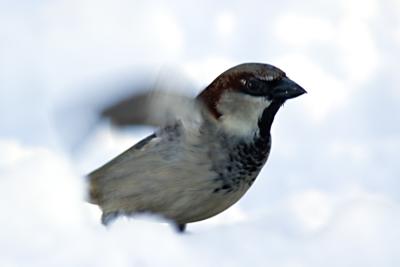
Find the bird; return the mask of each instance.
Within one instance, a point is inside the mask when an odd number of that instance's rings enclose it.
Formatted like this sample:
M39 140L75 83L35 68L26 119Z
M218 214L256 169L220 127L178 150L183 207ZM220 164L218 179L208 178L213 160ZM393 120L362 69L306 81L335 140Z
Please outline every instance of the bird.
M251 186L269 157L271 146L271 128L276 114L285 101L307 93L302 87L287 77L286 73L273 65L262 63L242 63L227 70L218 76L194 98L175 93L161 91L140 96L132 101L137 103L138 110L123 101L122 106L127 107L135 123L148 121L159 129L107 163L87 175L88 187L88 202L99 206L102 212L101 221L106 226L120 216L132 217L142 213L156 214L168 220L180 234L184 232L187 224L204 220L214 216L229 208L239 200ZM121 115L121 104L109 109L103 115L114 118L117 123L123 124L129 121L126 114Z

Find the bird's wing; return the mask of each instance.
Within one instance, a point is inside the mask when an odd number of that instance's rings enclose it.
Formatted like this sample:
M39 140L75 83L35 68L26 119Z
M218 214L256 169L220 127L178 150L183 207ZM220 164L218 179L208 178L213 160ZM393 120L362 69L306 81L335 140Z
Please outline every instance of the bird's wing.
M102 118L110 119L113 124L117 126L147 125L151 126L162 127L173 123L177 120L190 122L189 121L197 122L200 118L199 109L199 103L194 99L181 93L170 91L154 90L156 91L148 91L132 95L104 109L101 113Z
M171 103L170 99L175 98L174 103L192 103L191 95L195 93L195 88L183 74L174 72L173 70L167 69L161 72L157 73L142 68L134 73L129 72L129 77L122 75L118 77L105 77L95 81L90 84L85 84L83 90L68 90L68 94L58 96L58 102L54 105L54 109L51 115L52 123L59 137L61 143L68 152L76 156L87 143L98 128L107 125L103 119L107 119L111 121L114 126L151 126L160 127L164 126L166 118L164 110L166 105L162 102ZM160 101L154 101L155 97L159 97ZM158 108L154 108L161 103Z

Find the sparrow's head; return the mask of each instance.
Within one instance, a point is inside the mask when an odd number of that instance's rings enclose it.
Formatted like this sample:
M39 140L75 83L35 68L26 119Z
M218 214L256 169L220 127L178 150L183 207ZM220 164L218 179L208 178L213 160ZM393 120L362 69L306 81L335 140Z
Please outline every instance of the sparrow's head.
M283 71L269 64L255 63L244 63L227 70L217 77L198 97L208 109L211 115L219 122L222 130L233 135L252 136L257 132L263 135L269 134L270 128L274 117L280 106L288 99L296 97L306 93L304 89L288 78Z

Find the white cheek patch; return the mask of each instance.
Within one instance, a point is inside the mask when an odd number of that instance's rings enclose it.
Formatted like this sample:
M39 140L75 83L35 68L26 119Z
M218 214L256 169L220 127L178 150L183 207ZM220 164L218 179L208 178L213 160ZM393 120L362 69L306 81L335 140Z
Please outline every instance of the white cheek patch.
M225 131L234 135L243 136L253 136L258 130L258 122L261 117L263 112L272 102L263 97L258 97L235 92L227 92L221 96L217 108L222 115L219 119L221 126Z

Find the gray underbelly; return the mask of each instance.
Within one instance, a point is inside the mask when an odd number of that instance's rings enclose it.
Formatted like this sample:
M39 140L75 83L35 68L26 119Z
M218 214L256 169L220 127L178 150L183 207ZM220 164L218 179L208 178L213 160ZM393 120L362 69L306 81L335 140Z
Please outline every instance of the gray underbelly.
M205 193L198 192L197 195L192 193L191 199L189 199L182 204L182 206L177 206L171 209L164 215L168 218L173 220L179 223L187 223L199 221L207 219L216 215L222 212L227 209L238 201L245 193L249 187L246 186L239 190L232 192L216 192L212 191Z

